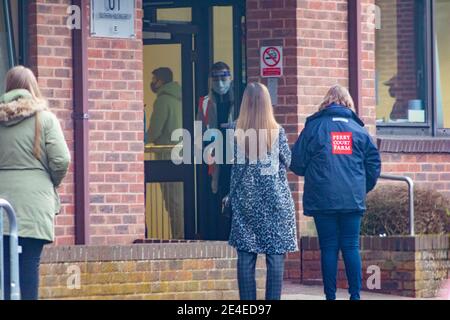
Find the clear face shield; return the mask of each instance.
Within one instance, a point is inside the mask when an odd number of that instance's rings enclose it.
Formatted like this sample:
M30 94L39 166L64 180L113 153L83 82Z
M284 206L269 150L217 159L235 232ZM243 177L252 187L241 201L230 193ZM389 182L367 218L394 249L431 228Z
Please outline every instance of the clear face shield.
M229 70L219 70L221 71L216 71L212 72L211 76L212 90L218 94L221 95L225 95L230 90L231 84L231 74Z

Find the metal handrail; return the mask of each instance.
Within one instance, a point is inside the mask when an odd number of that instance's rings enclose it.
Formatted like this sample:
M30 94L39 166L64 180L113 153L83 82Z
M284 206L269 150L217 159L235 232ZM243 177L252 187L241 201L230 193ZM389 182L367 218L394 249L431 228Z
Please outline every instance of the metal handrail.
M3 268L4 264L3 247L3 208L6 212L8 217L10 234L9 233L10 243L10 258L9 256L10 264L10 300L20 300L21 298L19 276L19 253L18 234L18 230L15 212L10 203L5 200L0 199L0 300L4 300L4 272Z
M411 236L415 236L415 222L414 201L414 184L413 180L409 177L405 176L399 176L383 174L380 177L380 179L396 181L402 181L407 183L408 185L409 199L409 206L410 228L410 234Z

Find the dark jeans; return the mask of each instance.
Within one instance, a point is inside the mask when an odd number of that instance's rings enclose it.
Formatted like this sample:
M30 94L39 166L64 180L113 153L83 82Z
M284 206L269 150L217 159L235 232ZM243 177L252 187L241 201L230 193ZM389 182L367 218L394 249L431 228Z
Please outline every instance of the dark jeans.
M40 259L43 248L48 242L43 240L28 238L19 238L19 244L22 248L22 252L19 256L19 275L21 294L22 300L38 300L39 276L39 271ZM9 236L4 236L4 252L5 296L6 301L10 299L10 268L9 261L10 263Z
M257 258L257 254L242 251L238 251L238 258L237 267L239 291L241 300L257 300L257 291L256 286L255 271ZM266 255L267 274L266 281L266 300L280 300L281 298L284 268L284 255Z
M362 266L359 248L359 239L361 219L362 217L360 213L337 213L335 214L326 214L316 215L314 218L318 234L321 252L321 262L324 290L327 300L336 300L336 281L338 266L338 258L340 249L343 256L349 288L350 300L360 300L360 294L362 283Z

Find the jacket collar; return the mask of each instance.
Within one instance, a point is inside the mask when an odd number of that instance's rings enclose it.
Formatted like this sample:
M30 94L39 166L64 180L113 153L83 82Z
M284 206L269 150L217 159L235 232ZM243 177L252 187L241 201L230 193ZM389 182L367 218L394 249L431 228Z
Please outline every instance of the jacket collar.
M352 119L356 122L361 126L364 127L365 125L363 121L357 116L355 112L348 108L337 104L334 104L322 110L307 118L306 124L309 122L318 118L325 117L338 117Z
M31 94L27 90L19 89L17 90L13 90L0 97L0 124L8 126L15 124L25 119L35 115L36 113L41 111L48 110L48 107L46 101L37 101L33 99Z

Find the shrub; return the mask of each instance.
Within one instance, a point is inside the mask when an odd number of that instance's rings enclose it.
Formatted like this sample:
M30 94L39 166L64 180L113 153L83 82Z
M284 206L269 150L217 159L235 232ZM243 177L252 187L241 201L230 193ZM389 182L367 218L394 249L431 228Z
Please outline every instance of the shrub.
M378 187L368 195L367 202L367 211L363 219L362 226L362 235L377 235L386 234L387 236L396 235L409 235L409 206L408 191L406 186L388 185ZM415 216L415 230L417 234L441 234L450 232L450 200L437 191L433 190L416 187L414 192Z

